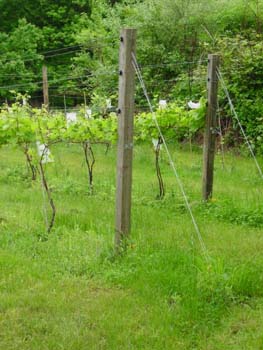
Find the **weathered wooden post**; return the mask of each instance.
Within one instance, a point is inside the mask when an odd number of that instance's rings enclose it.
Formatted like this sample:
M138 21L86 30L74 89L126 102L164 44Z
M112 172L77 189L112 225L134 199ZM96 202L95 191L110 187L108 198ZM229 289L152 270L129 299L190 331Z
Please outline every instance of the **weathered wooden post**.
M218 102L217 98L218 86L218 76L217 74L219 66L219 55L210 54L208 57L208 77L207 81L208 101L207 111L206 118L204 135L203 158L203 199L206 201L212 197L213 187L213 181L214 163L216 140L217 116L217 110Z
M48 75L47 66L44 65L42 68L43 90L43 94L44 104L46 108L49 108L49 100L48 83Z
M136 46L136 29L123 29L121 32L120 43L119 66L119 92L118 115L118 140L117 163L116 205L116 220L115 227L116 231L115 238L115 247L118 249L123 239L124 239L130 234L131 224L131 200L132 178L133 139L134 111L135 77L135 70L133 66L133 61L132 54L135 54Z
M83 92L84 102L85 111L86 113L87 105L86 92L85 91Z
M65 93L63 97L64 105L64 111L66 117L67 114L67 105L66 100L66 96Z

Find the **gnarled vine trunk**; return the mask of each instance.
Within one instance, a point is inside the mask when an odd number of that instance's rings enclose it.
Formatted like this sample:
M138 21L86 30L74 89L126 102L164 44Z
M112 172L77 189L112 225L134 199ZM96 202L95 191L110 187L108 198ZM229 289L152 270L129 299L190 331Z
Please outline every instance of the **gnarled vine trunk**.
M24 147L24 155L25 153L27 163L29 168L31 172L31 177L33 181L36 180L37 174L37 170L35 166L33 165L32 161L32 157L29 153L29 149L27 143Z
M47 180L45 175L45 171L43 165L43 157L45 153L45 151L44 151L41 158L39 162L39 166L42 184L43 187L47 195L48 199L51 209L52 213L51 218L48 224L47 228L47 232L50 233L54 225L56 213L56 209L52 196L50 188L49 188Z
M155 148L155 164L157 177L158 181L159 189L159 199L163 199L165 195L165 191L164 184L161 171L160 164L160 153L162 141L161 137L159 137L158 140L157 144Z
M93 190L93 170L95 163L95 158L94 153L90 144L90 142L87 142L87 141L82 144L85 156L85 159L88 170L88 174L90 191L92 194Z

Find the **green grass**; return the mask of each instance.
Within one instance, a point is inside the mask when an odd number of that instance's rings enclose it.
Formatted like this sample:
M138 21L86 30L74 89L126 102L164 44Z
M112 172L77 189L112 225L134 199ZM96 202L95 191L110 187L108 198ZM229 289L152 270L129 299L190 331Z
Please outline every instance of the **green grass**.
M0 350L44 349L127 349L252 350L263 349L263 215L262 184L251 159L227 154L225 170L218 155L216 160L214 198L210 203L204 204L201 199L201 178L202 156L199 148L193 152L177 147L172 148L172 152L210 256L209 262L204 259L190 219L164 153L161 160L167 195L163 201L156 199L158 192L154 169L154 158L149 145L135 147L133 182L132 234L126 252L119 256L113 254L115 193L115 149L111 149L106 156L102 146L95 147L96 160L93 195L89 194L86 170L81 149L77 146L56 146L53 150L56 162L47 166L48 178L57 208L56 226L48 237L45 231L43 208L43 197L39 180L34 183L29 178L22 152L7 146L0 151Z

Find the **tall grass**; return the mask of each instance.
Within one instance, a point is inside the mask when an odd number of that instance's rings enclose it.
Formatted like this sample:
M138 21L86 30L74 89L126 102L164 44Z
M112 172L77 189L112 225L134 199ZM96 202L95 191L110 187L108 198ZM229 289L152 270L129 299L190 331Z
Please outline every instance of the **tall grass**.
M186 150L172 147L172 152L210 256L208 263L203 257L189 217L165 156L161 159L167 194L163 202L155 198L158 192L154 169L154 158L149 146L143 145L135 148L133 199L133 228L131 238L126 251L117 257L113 251L115 184L115 150L111 150L107 157L99 147L95 149L97 159L94 182L94 195L89 194L81 150L76 147L57 147L53 149L56 162L47 169L49 179L58 210L57 221L53 232L48 236L45 232L42 209L43 203L40 182L29 182L22 154L10 148L1 149L0 183L1 187L0 213L0 349L55 349L60 344L63 349L86 349L88 345L92 349L207 349L207 343L213 349L221 349L233 342L235 348L259 349L262 344L260 332L263 287L262 266L262 224L260 216L262 184L258 181L251 159L235 158L230 154L226 156L226 169L223 170L218 157L215 172L214 200L207 204L201 202L201 154L198 149L190 153ZM228 333L229 323L240 333ZM245 320L243 325L239 323L240 316ZM255 323L260 327L252 332Z

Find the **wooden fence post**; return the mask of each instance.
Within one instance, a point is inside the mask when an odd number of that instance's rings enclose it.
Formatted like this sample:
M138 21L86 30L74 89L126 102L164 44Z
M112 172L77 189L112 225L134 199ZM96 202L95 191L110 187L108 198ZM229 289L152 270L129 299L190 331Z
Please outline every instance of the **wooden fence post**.
M120 43L119 66L119 92L118 115L118 144L117 159L116 200L115 245L118 250L123 238L124 239L130 234L131 222L131 200L132 178L133 139L134 111L135 77L135 70L132 63L132 54L135 54L136 46L136 29L123 29L121 32Z
M44 65L42 68L43 85L43 92L44 104L48 109L49 107L49 100L48 83L48 77L47 66Z
M64 103L64 111L66 117L67 114L67 105L66 100L66 96L65 93L63 97Z
M208 98L208 102L206 118L204 135L203 156L203 199L206 201L212 197L213 187L213 181L214 163L216 140L217 116L217 102L218 80L217 72L219 67L219 56L211 54L208 57L208 77L207 84Z

